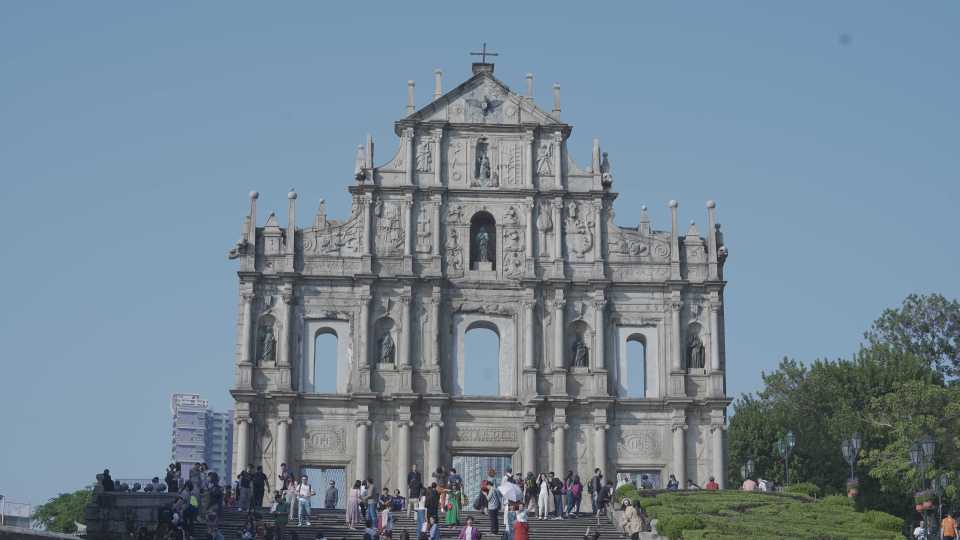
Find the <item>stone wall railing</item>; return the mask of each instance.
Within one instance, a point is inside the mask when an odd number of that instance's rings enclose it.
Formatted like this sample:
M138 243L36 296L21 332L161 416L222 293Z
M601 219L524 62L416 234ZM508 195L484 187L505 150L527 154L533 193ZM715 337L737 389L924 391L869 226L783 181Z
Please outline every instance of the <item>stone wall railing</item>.
M168 493L148 493L108 492L97 491L93 496L91 502L85 509L85 520L87 527L86 538L93 540L119 540L133 538L142 526L152 533L158 526L160 509L176 501L177 495Z

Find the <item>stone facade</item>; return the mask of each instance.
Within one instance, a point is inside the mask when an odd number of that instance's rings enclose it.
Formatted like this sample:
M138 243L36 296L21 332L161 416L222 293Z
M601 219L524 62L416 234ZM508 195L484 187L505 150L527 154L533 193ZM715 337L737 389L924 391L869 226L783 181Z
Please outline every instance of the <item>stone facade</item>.
M723 262L726 254L712 202L707 203L708 225L705 239L693 223L682 233L678 228L678 204L671 200L671 230L654 230L643 207L636 227L615 226L610 161L595 139L590 166L581 169L566 152L571 126L560 121L559 86L551 114L536 107L530 94L519 96L493 76L493 64L474 64L472 78L443 95L438 74L433 102L409 114L394 124L400 147L384 164L375 167L373 140L358 149L350 215L342 221L329 219L322 201L310 227L296 226L296 193L290 192L286 228L273 213L258 227L254 191L241 238L229 255L240 262L236 353L234 465L260 464L272 479L282 462L299 467L344 467L347 479L374 477L379 486L396 487L414 462L424 471L451 462L453 455L510 455L515 471L575 469L588 476L596 466L606 471L648 471L703 483L712 474L723 484L726 395L723 329ZM500 338L498 396L464 395L464 335L473 328L492 329ZM328 333L337 336L337 373L314 373L314 338ZM627 386L629 369L644 369L645 387L640 392ZM630 341L643 343L645 363L626 355ZM314 392L320 380L335 382L335 392Z

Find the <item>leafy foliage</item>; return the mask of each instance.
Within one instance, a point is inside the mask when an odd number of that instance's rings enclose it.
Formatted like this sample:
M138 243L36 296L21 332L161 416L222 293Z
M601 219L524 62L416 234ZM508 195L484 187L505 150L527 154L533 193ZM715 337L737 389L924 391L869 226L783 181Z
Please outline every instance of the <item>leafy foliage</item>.
M84 523L84 509L91 500L92 492L89 488L69 493L62 493L36 509L33 518L50 532L69 533L76 533L75 523Z
M650 516L658 520L658 532L672 539L682 538L688 540L698 538L709 539L760 538L858 538L887 539L900 538L899 532L904 520L879 511L858 512L848 498L839 496L816 500L806 497L753 492L725 491L712 492L702 491L658 493L655 497L641 496L634 489L632 493L625 491L624 495L632 495Z
M870 344L888 344L899 350L910 353L925 360L930 366L953 378L960 376L960 302L949 300L938 294L924 295L910 294L899 309L886 309L865 336Z
M777 441L788 429L795 432L798 441L789 461L790 481L810 482L820 487L822 495L845 494L850 469L841 452L842 441L855 431L862 433L863 447L854 473L859 479L857 504L862 508L877 508L906 518L912 514L912 495L922 484L945 473L954 480L960 463L960 337L960 303L935 295L910 295L900 308L885 310L866 334L866 342L851 359L816 360L807 364L785 357L774 372L763 374L764 388L754 395L744 395L735 402L728 436L730 479L741 481L740 465L752 457L756 476L784 483L784 460L774 450ZM936 442L936 454L922 479L909 460L909 448L923 435L931 435ZM960 502L960 496L953 481L944 493L948 501Z

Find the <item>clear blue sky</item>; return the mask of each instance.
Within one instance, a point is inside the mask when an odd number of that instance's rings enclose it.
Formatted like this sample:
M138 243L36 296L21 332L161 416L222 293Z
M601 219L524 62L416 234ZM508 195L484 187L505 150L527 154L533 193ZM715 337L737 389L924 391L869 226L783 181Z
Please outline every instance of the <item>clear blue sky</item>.
M300 192L300 225L308 224L322 196L332 216L346 215L355 147L371 131L383 159L396 148L391 123L404 114L406 80L417 80L417 104L429 101L433 68L443 68L447 90L469 76L469 53L485 41L498 52L496 75L518 90L527 71L536 75L536 98L548 108L552 82L563 86L563 118L575 126L569 149L584 164L596 135L610 154L619 198L617 222L636 225L640 204L648 204L655 227L668 228L667 200L679 199L682 221L705 221L704 201L715 198L731 254L726 267L729 388L734 394L758 389L761 374L787 355L803 359L849 356L872 319L913 291L933 291L960 297L956 210L959 200L960 3L952 2L692 2L601 4L454 3L200 2L7 2L0 3L0 213L3 217L0 404L4 420L0 457L0 494L32 502L85 485L105 466L119 476L154 475L170 457L169 394L177 390L202 393L221 409L229 406L237 299L236 266L225 254L238 237L250 189L260 190L261 220L271 208L283 212L291 185Z

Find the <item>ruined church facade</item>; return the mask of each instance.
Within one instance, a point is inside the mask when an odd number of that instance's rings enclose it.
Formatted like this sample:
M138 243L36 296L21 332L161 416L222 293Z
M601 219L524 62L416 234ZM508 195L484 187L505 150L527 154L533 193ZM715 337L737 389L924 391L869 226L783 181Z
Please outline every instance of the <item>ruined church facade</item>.
M712 475L723 485L726 417L723 268L726 252L712 201L707 202L705 235L692 223L680 231L677 202L669 201L672 220L667 230L656 230L641 207L636 226L615 225L613 179L609 159L594 139L591 163L581 168L566 152L572 128L561 121L557 86L551 113L538 108L532 98L530 75L526 96L513 92L493 75L493 64L474 64L472 77L443 95L438 73L433 101L415 110L411 82L408 115L394 124L399 143L396 153L377 165L371 138L357 150L351 214L342 220L328 218L323 202L308 227L297 226L296 192L289 193L286 225L272 213L258 225L254 191L242 236L229 255L240 263L236 351L234 465L259 464L272 479L283 462L294 468L342 469L346 481L373 476L379 487L401 488L412 463L429 472L459 456L504 456L516 472L576 470L587 478L593 471L645 473L663 486L669 473L702 485ZM494 359L497 395L472 395L465 375L473 358L463 343L473 329L492 330L500 341ZM335 337L335 368L318 369L316 345L319 336Z

